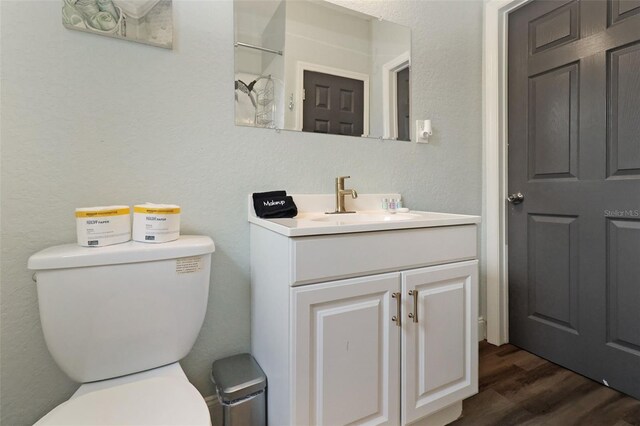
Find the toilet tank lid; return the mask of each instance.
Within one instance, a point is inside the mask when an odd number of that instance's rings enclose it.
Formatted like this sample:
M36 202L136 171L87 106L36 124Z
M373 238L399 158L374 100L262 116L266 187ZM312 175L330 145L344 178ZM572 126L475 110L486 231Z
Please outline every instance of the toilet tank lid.
M43 270L97 266L153 261L196 256L213 253L216 249L213 240L207 236L182 235L178 240L164 243L145 243L132 241L103 247L82 247L75 244L67 244L50 247L34 254L28 259L28 269L33 270Z

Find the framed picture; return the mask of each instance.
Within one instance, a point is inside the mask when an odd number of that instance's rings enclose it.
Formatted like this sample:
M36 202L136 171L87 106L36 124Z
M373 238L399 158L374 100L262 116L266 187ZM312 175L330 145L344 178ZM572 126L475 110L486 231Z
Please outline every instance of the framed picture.
M155 46L171 49L173 39L172 0L62 0L62 21L64 26L71 29L148 44Z

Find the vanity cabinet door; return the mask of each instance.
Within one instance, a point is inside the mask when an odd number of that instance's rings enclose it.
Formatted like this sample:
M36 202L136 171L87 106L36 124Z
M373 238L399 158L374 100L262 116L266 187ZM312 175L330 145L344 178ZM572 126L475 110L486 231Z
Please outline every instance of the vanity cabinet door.
M407 424L446 407L451 404L477 393L477 364L478 360L477 323L477 261L469 261L413 270L402 273L402 288L403 310L402 323L402 425Z
M392 294L400 291L400 273L392 273L291 288L291 308L292 346L291 367L292 387L291 392L293 425L397 425L400 418L400 328L392 318L399 314L397 300Z

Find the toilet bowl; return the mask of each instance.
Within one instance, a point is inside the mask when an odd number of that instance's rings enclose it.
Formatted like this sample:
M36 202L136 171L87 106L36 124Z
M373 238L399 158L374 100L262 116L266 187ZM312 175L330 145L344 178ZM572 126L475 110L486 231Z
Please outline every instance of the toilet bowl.
M207 426L211 424L208 408L202 396L188 380L178 362L189 353L202 326L208 300L211 254L215 248L211 238L200 236L181 236L178 240L161 244L131 242L99 248L80 247L74 244L52 247L30 256L28 268L35 271L41 322L48 349L58 366L72 379L82 384L69 400L59 405L38 421L36 425L110 425Z
M71 398L54 409L37 422L35 426L47 426L60 425L71 426L102 425L106 426L121 425L139 426L146 425L187 426L207 426L211 424L209 410L201 395L188 380L178 363L158 368L145 372L108 380L82 385Z

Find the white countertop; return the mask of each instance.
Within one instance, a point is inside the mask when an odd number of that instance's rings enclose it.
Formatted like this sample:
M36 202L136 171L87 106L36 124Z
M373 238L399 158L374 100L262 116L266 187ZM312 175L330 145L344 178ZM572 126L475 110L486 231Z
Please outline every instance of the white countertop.
M434 212L412 211L405 213L390 214L379 208L381 198L400 198L400 194L363 194L353 201L350 197L345 197L347 210L356 210L356 214L326 214L325 212L335 210L335 196L331 194L324 194L312 195L291 195L298 208L298 214L295 218L277 219L264 219L256 217L251 196L249 198L249 211L248 218L249 222L289 237L380 231L474 224L480 223L480 217L476 216Z

